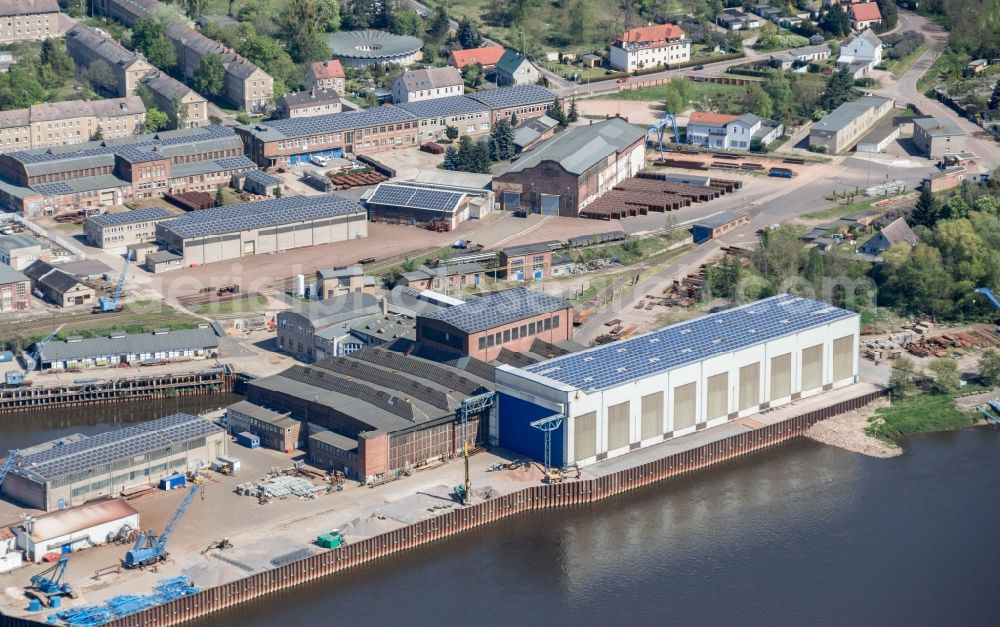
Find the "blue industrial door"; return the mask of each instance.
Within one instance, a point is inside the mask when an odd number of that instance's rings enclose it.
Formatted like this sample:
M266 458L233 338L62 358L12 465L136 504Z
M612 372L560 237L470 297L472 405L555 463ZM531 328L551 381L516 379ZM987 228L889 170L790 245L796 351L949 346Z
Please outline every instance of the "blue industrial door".
M291 155L289 161L290 165L295 165L299 163L299 155Z
M543 278L543 274L542 270L535 270L533 276L534 280L539 280Z
M541 208L540 213L543 215L559 216L560 195L541 194Z
M524 272L522 271L516 271L515 276L515 280L519 281L523 281L524 279Z
M499 434L500 446L539 461L544 461L544 433L530 425L531 422L554 415L552 410L500 392L498 396ZM565 424L551 433L552 455L551 460L554 467L559 468L565 464L564 438Z

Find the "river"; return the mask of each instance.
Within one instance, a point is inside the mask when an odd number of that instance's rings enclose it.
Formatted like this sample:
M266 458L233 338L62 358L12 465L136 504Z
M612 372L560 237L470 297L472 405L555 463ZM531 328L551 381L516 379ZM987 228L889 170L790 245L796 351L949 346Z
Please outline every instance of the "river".
M592 505L527 514L262 599L191 624L200 627L449 625L502 626L567 625L584 626L693 624L698 625L996 625L1000 616L1000 545L994 537L1000 515L997 480L1000 475L1000 432L986 427L912 438L903 443L907 454L886 460L872 459L800 438L763 452Z
M530 513L262 599L189 624L195 627L450 625L502 626L565 625L604 627L620 624L767 625L996 625L1000 616L1000 545L994 537L1000 515L1000 433L991 427L914 437L904 442L905 455L885 460L869 458L801 438L761 452L592 505ZM225 406L239 396L207 395L0 416L0 440L5 448L28 445L75 432L90 434L177 411L195 412Z

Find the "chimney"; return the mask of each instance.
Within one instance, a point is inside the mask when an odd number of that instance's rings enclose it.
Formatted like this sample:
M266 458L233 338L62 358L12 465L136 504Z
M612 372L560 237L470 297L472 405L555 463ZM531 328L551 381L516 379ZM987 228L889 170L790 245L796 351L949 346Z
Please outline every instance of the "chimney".
M381 310L383 315L388 315L388 297L384 297L380 300Z

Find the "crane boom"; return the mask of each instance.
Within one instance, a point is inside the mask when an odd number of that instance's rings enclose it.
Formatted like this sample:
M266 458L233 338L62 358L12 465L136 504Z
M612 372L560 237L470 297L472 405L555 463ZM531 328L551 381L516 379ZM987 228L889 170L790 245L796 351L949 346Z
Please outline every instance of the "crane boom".
M126 255L122 270L115 287L113 294L111 298L101 297L98 302L98 310L103 313L116 311L118 307L125 280L126 280L128 267L132 259L132 252L130 249Z
M199 484L193 484L191 488L182 501L161 534L157 536L151 532L139 534L133 549L127 552L124 561L124 566L128 568L135 568L157 563L166 559L168 553L166 549L169 538L190 505L200 488Z
M180 505L163 531L160 535L155 546L162 551L165 547L170 536L185 513L200 488L199 484L192 484L192 487L185 496Z

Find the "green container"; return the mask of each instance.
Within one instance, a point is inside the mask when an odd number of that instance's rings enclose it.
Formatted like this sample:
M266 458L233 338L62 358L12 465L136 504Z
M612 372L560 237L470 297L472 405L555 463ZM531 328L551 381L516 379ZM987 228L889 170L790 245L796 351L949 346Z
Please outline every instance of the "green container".
M342 537L338 534L323 534L317 537L316 542L321 548L332 549L339 548L342 543Z

